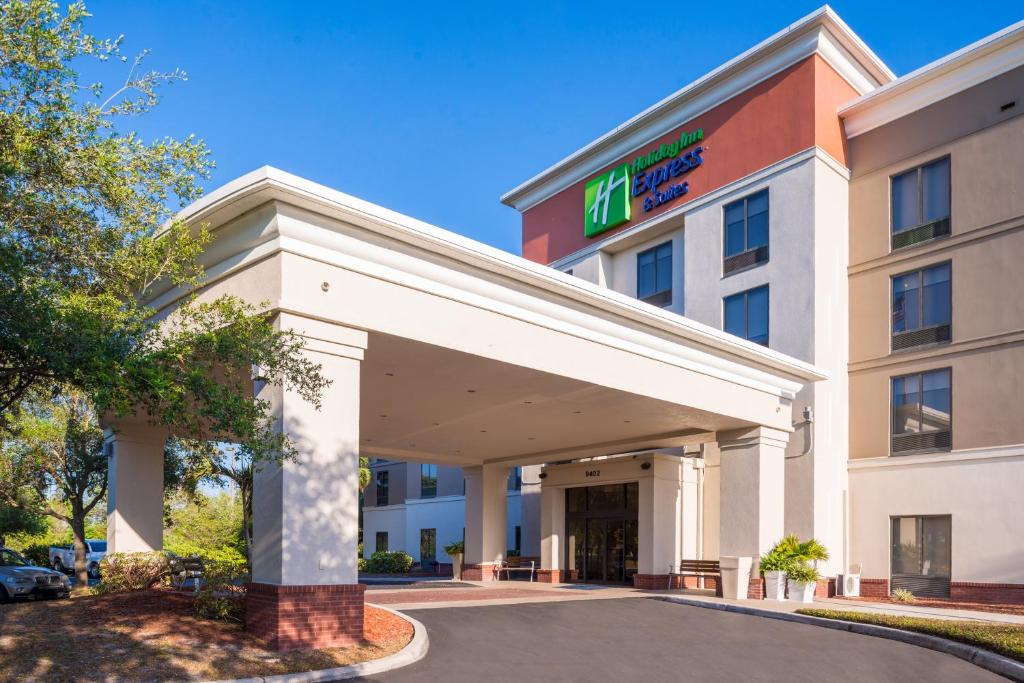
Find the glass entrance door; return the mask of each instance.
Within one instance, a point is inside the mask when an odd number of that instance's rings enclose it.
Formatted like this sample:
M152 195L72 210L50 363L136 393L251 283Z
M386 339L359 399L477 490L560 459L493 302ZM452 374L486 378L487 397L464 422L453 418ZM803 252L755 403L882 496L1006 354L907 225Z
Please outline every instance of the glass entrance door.
M631 582L637 567L638 530L636 501L638 485L631 483L567 490L567 568L575 570L578 581L616 583Z

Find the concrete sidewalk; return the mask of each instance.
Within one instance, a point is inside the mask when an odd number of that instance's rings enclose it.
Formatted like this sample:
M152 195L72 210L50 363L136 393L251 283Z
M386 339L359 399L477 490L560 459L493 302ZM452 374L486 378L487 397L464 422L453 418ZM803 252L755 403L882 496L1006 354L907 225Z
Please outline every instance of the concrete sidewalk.
M758 600L728 600L714 596L711 590L642 590L626 586L613 586L589 584L553 584L517 581L494 582L462 582L461 587L431 587L413 591L381 586L369 586L366 592L366 601L371 603L384 604L393 609L428 609L452 607L477 607L515 604L650 597L656 595L679 597L716 604L734 604L753 608L790 613L805 607L812 607L911 617L963 620L998 623L1024 624L1024 616L966 609L943 608L921 605L872 602L834 598L817 598L810 604L788 601Z

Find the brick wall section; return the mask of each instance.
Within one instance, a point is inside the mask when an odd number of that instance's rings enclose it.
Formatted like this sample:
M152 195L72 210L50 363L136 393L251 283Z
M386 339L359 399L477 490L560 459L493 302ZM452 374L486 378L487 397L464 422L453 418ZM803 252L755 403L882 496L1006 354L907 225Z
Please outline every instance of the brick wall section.
M748 599L761 600L765 598L765 583L763 578L757 577L759 578L751 578L748 585L748 592L747 597Z
M1007 604L1024 604L1024 584L1010 584L963 582L951 582L950 600Z
M860 582L860 596L870 598L885 598L889 596L889 583L888 579L878 579L862 578Z
M824 578L819 580L816 585L815 592L815 597L827 598L836 596L836 577Z
M246 604L246 629L273 649L281 651L335 647L345 647L359 644L363 639L364 597L365 586L360 584L279 586L270 584L254 583L248 585Z
M462 571L462 579L469 581L494 581L498 580L498 564L463 564Z
M536 581L543 583L560 583L573 582L577 580L577 572L574 570L566 570L536 569Z

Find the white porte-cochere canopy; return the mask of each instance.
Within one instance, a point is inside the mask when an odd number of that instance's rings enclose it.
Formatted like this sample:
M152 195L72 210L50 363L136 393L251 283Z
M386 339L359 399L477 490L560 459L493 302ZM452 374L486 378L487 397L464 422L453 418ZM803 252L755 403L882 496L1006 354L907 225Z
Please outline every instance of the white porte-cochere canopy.
M467 563L486 563L505 550L491 534L504 536L504 527L487 515L489 497L505 498L498 483L507 467L717 441L722 445L722 509L731 511L722 524L722 552L753 555L782 533L782 449L792 429L791 400L802 385L826 376L815 367L628 297L266 166L223 186L181 213L191 225L207 224L215 238L201 258L207 274L200 298L230 293L255 303L267 301L278 325L304 336L308 353L332 381L319 412L277 387L259 387L272 400L280 426L300 444L301 459L262 471L256 483L254 581L285 586L355 583L358 454L467 467ZM160 476L137 427L113 457L112 547L118 551L159 544L160 501L132 499L124 480ZM167 288L152 301L161 315L168 315L188 292Z

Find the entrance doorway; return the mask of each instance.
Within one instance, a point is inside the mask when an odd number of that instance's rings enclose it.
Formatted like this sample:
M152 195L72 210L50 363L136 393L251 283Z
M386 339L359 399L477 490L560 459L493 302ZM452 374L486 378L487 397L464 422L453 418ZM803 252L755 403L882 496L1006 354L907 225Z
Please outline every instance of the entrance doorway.
M637 570L638 542L638 483L628 483L566 489L567 568L576 572L577 580L587 582L614 583L630 583Z

